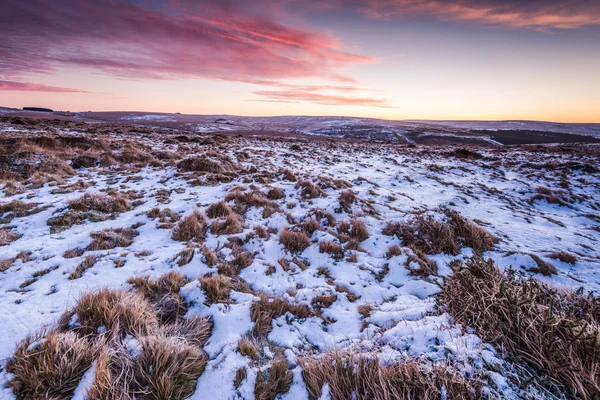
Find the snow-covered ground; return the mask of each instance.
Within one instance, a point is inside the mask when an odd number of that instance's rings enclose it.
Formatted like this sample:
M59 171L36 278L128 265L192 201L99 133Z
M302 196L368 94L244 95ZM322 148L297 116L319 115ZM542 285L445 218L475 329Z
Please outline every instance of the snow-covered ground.
M17 258L0 276L1 339L0 356L3 364L11 355L17 343L46 325L51 325L85 293L104 287L130 289L129 277L148 275L156 278L174 269L191 280L180 292L190 305L187 316L211 316L215 326L205 349L211 359L197 386L193 399L252 398L257 368L237 351L238 341L254 328L249 309L258 299L253 293L231 292L231 302L207 305L198 279L208 274L217 274L217 266L209 266L198 248L190 263L178 266L178 254L187 248L186 243L173 240L171 229L160 229L158 220L146 216L154 207L169 208L183 217L198 209L203 214L209 205L223 200L234 188L265 193L279 187L285 196L275 201L279 210L265 218L262 207L251 207L245 212L242 233L228 235L208 233L203 245L227 261L233 257L225 245L230 237L242 238L243 249L255 255L251 265L241 270L240 276L254 291L316 309L314 298L324 295L336 295L334 302L303 320L288 313L275 319L267 340L284 351L294 378L290 391L281 398L295 399L308 398L296 357L338 348L373 354L388 363L411 355L430 363L449 363L463 373L478 372L490 390L506 398L517 397L519 391L505 379L510 368L490 345L437 311L435 297L450 269L449 262L471 256L472 250L465 247L458 256L431 254L438 267L438 276L423 278L409 274L407 251L389 258L385 255L391 245L403 246L400 239L381 233L387 223L408 221L414 211L435 210L441 205L457 211L500 238L500 243L484 256L493 258L500 267L526 271L536 265L531 253L556 267L557 275L536 277L554 284L600 292L600 178L597 158L573 152L555 152L550 146L539 152L525 147L505 149L491 147L476 149L483 158L456 157L451 147L437 148L342 143L323 144L286 142L267 139L236 138L209 146L195 143L177 144L158 136L148 135L134 139L157 150L192 155L212 150L239 163L238 176L230 182L202 183L202 173L181 173L176 166L113 169L85 168L59 186L30 186L24 193L0 197L0 206L15 200L36 204L40 211L2 224L21 238L0 248L0 261L28 252L28 257ZM369 236L356 250L347 250L341 260L319 251L319 241L339 242L333 225L313 232L310 246L298 254L290 254L278 240L282 230L309 218L315 209L325 210L339 221L358 219L366 224ZM69 201L80 198L84 193L104 193L110 188L142 203L110 220L80 224L52 234L46 220L65 211ZM65 250L86 248L92 240L92 232L133 226L139 234L129 247L86 252L74 258L64 258ZM324 187L323 197L304 199L296 182L286 179L284 170ZM89 254L101 257L76 280L68 277ZM358 198L347 210L340 206L339 195L350 188ZM562 204L552 204L544 197L533 200L543 187L564 200ZM572 265L548 257L558 251L570 252L578 260ZM237 369L248 367L248 375L239 387L233 386ZM251 235L257 227L270 228L267 239ZM1 388L1 399L13 398L11 388ZM285 268L279 259L301 260L304 268L290 262ZM2 369L0 381L10 381L11 376ZM359 310L367 304L371 309L365 317ZM331 184L331 179L345 181L350 184ZM91 185L87 187L74 185L79 180ZM75 398L86 398L78 388Z

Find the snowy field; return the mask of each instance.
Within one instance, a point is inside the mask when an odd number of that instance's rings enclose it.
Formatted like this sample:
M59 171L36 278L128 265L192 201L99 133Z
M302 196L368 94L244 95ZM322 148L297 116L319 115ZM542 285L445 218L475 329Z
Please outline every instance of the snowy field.
M475 250L463 245L455 253L419 254L396 235L384 234L389 223L410 223L420 214L442 222L452 210L499 239L496 244L482 253L502 269L510 268L560 287L600 292L600 183L598 146L484 147L480 148L424 147L330 141L301 142L230 136L199 136L183 138L152 131L144 134L119 131L88 133L81 127L30 128L2 125L3 146L9 146L8 138L43 137L83 137L87 145L55 148L40 140L25 144L19 151L46 152L70 165L77 155L90 158L77 160L78 165L36 171L47 159L28 161L30 176L0 183L0 307L2 314L0 329L0 399L19 398L13 387L14 374L5 367L20 342L44 328L52 329L83 295L103 288L133 290L132 277L158 278L173 270L187 278L177 294L185 302L183 318L206 317L214 324L203 349L208 361L189 399L253 399L275 364L283 360L289 388L261 398L309 399L302 365L332 351L366 355L388 365L410 358L426 366L447 365L467 380L475 377L490 398L541 398L549 396L536 387L520 387L518 374L495 347L481 339L476 332L457 323L435 300L452 272L451 263L474 256ZM85 399L94 383L95 361L67 398ZM252 310L283 300L283 312L268 311L267 325L259 329ZM143 346L141 339L128 334L122 343L134 358ZM223 276L221 296L208 293L216 276ZM2 159L17 171L25 162ZM329 386L323 385L321 398L329 398ZM68 321L69 327L77 327L77 313ZM564 261L557 256L561 251L573 257ZM309 238L295 237L285 241L289 232ZM184 220L194 227L183 233Z

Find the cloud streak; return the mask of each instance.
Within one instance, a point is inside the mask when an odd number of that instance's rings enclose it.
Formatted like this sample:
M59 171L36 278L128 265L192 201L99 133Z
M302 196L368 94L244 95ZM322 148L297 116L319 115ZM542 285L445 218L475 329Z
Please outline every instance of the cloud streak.
M265 97L271 101L284 102L309 102L322 105L335 106L364 106L382 108L394 108L384 99L366 97L357 97L319 93L320 89L317 88L313 89L271 90L256 91L254 94Z
M563 29L574 29L594 25L600 25L600 3L581 0L577 0L568 2L556 0L531 0L526 2L511 0L450 0L446 1L434 0L331 0L331 7L337 7L354 8L370 18L379 19L390 19L414 16L430 16L442 21L472 23L514 29L525 29L546 32Z
M270 19L268 14L250 14L239 4L230 4L230 8L210 1L200 2L174 1L170 3L156 3L154 7L124 2L79 0L33 0L26 2L18 0L5 0L0 15L0 29L5 39L0 44L0 77L12 77L31 72L48 72L60 67L83 67L124 77L161 79L184 78L206 78L245 82L263 79L273 80L298 78L321 77L336 81L352 81L351 77L341 74L340 70L349 65L373 62L372 58L343 51L335 38L322 32L296 28Z
M76 89L43 85L39 84L22 82L6 81L0 80L0 91L16 91L39 92L44 92L67 93L88 93L88 92Z

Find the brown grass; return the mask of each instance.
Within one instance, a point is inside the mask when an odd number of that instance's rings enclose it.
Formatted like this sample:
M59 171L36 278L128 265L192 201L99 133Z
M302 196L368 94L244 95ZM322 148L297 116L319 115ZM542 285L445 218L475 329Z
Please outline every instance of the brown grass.
M361 242L367 239L369 236L368 230L365 223L362 221L357 219L353 219L349 222L345 221L340 221L337 226L338 233L345 235L345 237L340 239L346 239L348 238L353 239L357 242Z
M301 232L297 232L285 229L280 233L279 239L285 249L291 252L301 252L307 248L310 244L310 239L305 233Z
M318 186L309 181L302 180L297 183L296 188L301 189L300 194L302 199L312 199L320 197L326 197L326 193Z
M21 236L22 235L11 232L9 229L5 228L1 228L3 229L0 229L0 246L5 246L17 240L21 237Z
M215 275L211 276L205 276L199 280L202 288L206 294L207 304L220 303L229 303L229 296L231 289L231 284L230 280L226 277L222 275Z
M531 272L536 273L540 273L545 276L551 276L557 274L558 270L551 264L545 261L538 256L534 254L528 254L535 262L537 266L528 270Z
M514 271L502 272L495 267L492 261L475 258L463 265L454 266L454 273L448 281L438 299L440 308L450 313L459 323L474 329L476 334L486 341L495 345L499 351L512 360L532 367L536 372L531 376L532 380L545 377L569 395L589 399L600 397L600 340L600 329L599 322L600 300L591 294L555 289L532 278L527 279L517 275Z
M78 199L69 202L69 208L72 210L85 212L88 211L95 211L108 214L119 213L127 211L131 209L128 200L124 197L120 195L110 196L102 194L91 194L87 193Z
M191 241L189 240L203 241L205 237L208 227L205 219L199 211L194 211L193 213L186 216L176 225L172 232L172 239L178 241Z
M234 380L234 386L237 390L239 388L242 382L246 379L247 375L247 367L243 367L236 370L236 376Z
M231 208L223 201L210 205L206 210L207 217L212 218L222 218L230 216L233 212Z
M158 218L159 222L157 226L160 229L171 229L175 223L179 221L181 217L179 215L168 208L162 209L155 207L147 213L148 218L154 219Z
M319 222L313 219L307 219L298 224L298 228L309 237L316 231L320 229L321 227Z
M319 308L327 308L331 306L337 299L337 295L333 294L331 295L322 295L316 296L312 299L312 303L314 307L315 306Z
M559 251L561 252L556 252L551 254L549 257L551 258L560 260L562 262L574 265L577 261L577 257L570 253L563 251Z
M238 341L238 345L237 349L240 354L248 357L255 361L259 360L260 354L256 346L253 341L246 338L244 338Z
M18 399L70 399L85 373L90 367L98 352L98 346L92 345L86 338L78 337L74 332L59 332L51 331L47 333L43 332L27 338L18 345L13 356L6 365L6 370L14 375L12 382L13 391Z
M152 400L166 399L183 400L189 397L194 392L198 377L204 372L208 359L205 353L199 352L197 347L173 337L162 335L153 335L139 338L139 342L142 348L141 353L136 357L132 356L124 346L113 348L105 348L98 359L95 378L89 393L89 398L106 400L113 399L123 400L134 398L142 398Z
M389 247L386 253L386 258L389 259L396 256L399 256L402 252L401 253L401 248L397 245L393 245Z
M14 200L6 204L0 205L0 216L3 216L0 219L0 223L9 223L15 218L20 218L38 213L38 212L42 211L42 208L36 208L40 203L28 203L17 200Z
M181 338L190 344L200 349L203 347L210 337L214 324L208 318L194 317L181 319L173 323L170 323L161 327L160 332L168 336Z
M225 156L218 157L210 155L204 155L202 156L195 156L187 158L179 162L177 166L182 172L201 172L216 173L223 174L221 173L232 172L235 168L235 164L230 159Z
M127 247L133 244L133 238L139 234L135 229L125 228L120 228L116 229L108 229L98 232L91 233L92 241L85 250L92 251L112 249L118 247Z
M81 264L79 264L75 270L68 276L70 280L78 279L82 277L85 271L93 267L97 261L101 258L101 256L95 255L88 255Z
M120 213L131 210L133 207L126 198L120 195L111 196L102 194L86 194L80 198L69 202L69 211L63 214L52 217L46 222L51 228L51 232L59 232L67 229L74 225L83 224L85 220L96 222L113 219Z
M272 320L285 314L288 312L299 318L306 318L310 316L310 309L305 305L294 305L283 299L274 297L270 297L260 294L260 301L256 302L252 305L250 310L251 318L255 325L253 329L253 333L266 337L272 328Z
M0 260L0 272L3 272L9 269L13 264L15 260L14 258L10 258L6 259Z
M216 265L218 260L218 258L215 252L205 247L202 247L201 250L203 256L203 260L207 266L211 267Z
M425 277L433 275L437 275L438 269L436 262L428 258L426 254L422 251L414 246L410 246L411 254L408 254L408 260L407 258L406 268L410 271L410 275L417 276Z
M257 374L254 393L256 400L275 400L277 396L288 392L293 381L293 375L288 369L288 365L286 359L279 359L274 361L269 367L260 369Z
M176 258L177 260L177 265L181 267L188 264L193 260L195 253L195 249L193 248L188 248L179 252Z
M342 246L334 243L330 241L323 241L319 243L319 253L326 253L330 254L333 259L338 260L343 259L345 254Z
M64 254L63 255L64 258L68 259L78 257L83 255L85 251L83 249L77 248L76 249L72 249L66 250Z
M255 226L254 230L257 236L262 239L269 239L270 235L266 228L262 226Z
M19 182L14 182L10 181L5 184L5 185L3 190L6 197L10 197L15 195L24 193L26 190L25 186Z
M72 310L64 314L59 321L62 330L70 330L82 336L95 336L99 334L98 329L102 326L106 331L103 335L109 338L122 338L128 334L138 337L154 332L158 327L159 322L153 307L145 298L138 294L121 291L115 291L103 289L98 291L83 295ZM76 325L69 325L76 314Z
M444 215L444 221L437 220L433 215L425 214L416 215L409 223L389 223L382 232L386 235L394 235L403 241L403 246L413 246L428 254L444 253L454 255L458 255L463 246L472 248L477 253L491 250L498 243L498 239L477 225L467 220L455 211L448 209L441 209Z
M340 193L339 200L338 198L341 208L347 213L351 213L352 211L352 205L356 200L356 194L351 190L345 190Z
M234 201L236 205L232 208L238 215L244 215L249 207L263 208L263 218L268 218L277 211L279 210L279 205L276 203L270 200L261 192L257 190L252 190L248 192L243 192L240 188L236 188L225 196L225 202Z
M271 187L273 188L270 188L267 194L267 198L271 200L277 200L284 199L285 197L285 193L281 188L275 187Z
M460 400L465 399L477 399L484 398L478 383L468 382L453 370L439 366L429 367L416 360L410 359L390 365L382 366L376 358L371 359L364 356L338 352L328 352L318 359L307 356L298 359L310 399L315 400L321 397L323 384L328 383L332 400L358 399L389 400L438 399L443 398ZM444 391L447 397L443 396Z
M212 221L211 226L211 232L216 235L220 235L225 234L227 235L232 234L237 234L243 232L242 221L239 215L232 213L224 220L218 220Z
M134 288L153 304L156 311L161 321L168 323L179 320L186 312L187 308L183 300L178 294L181 288L190 281L177 271L171 271L154 280L147 276L137 277L133 277L128 280L128 283L132 284Z

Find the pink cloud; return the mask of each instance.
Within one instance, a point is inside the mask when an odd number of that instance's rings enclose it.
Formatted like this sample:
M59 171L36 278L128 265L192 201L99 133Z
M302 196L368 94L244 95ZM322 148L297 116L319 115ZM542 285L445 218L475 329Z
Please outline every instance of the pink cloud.
M0 17L0 26L4 39L0 45L0 77L9 78L32 72L48 72L60 67L79 66L130 78L168 79L185 77L218 79L244 82L319 77L342 82L354 82L353 78L340 72L346 66L376 61L371 57L345 52L336 38L314 29L298 28L285 23L280 6L273 5L268 1L256 1L252 7L241 1L176 1L157 3L152 6L108 0L33 0L26 2L18 0L4 0Z
M468 22L517 29L528 29L546 32L557 29L575 29L587 26L600 24L600 3L581 0L568 2L553 0L523 2L512 0L505 1L495 0L451 0L447 1L435 0L367 0L359 1L331 0L335 5L352 5L364 14L371 18L384 19L418 15L425 16L431 16L444 21Z
M88 92L80 90L68 88L50 86L32 83L20 82L8 81L4 81L0 80L0 91L21 91L44 92L49 92L72 93L88 93Z
M314 103L322 105L365 106L383 108L394 108L384 99L366 97L357 97L341 95L337 95L318 93L321 89L325 90L327 88L304 89L279 90L265 90L253 92L254 94L265 97L271 101L284 102L302 101Z

